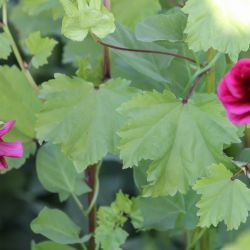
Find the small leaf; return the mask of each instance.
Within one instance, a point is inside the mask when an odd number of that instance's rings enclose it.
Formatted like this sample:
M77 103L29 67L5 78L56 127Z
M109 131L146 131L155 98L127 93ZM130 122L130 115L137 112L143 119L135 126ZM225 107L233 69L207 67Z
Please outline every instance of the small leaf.
M95 234L96 242L98 250L100 247L104 250L121 250L120 246L124 244L127 237L128 237L128 233L122 229L123 226L128 219L127 217L132 213L132 207L133 203L132 202L127 195L125 195L121 192L119 192L116 197L116 200L112 203L110 207L100 207L97 216L97 223L98 225Z
M250 2L246 0L231 1L223 0L218 1L216 0L188 0L183 9L183 11L190 16L188 16L188 21L185 33L187 33L187 41L190 48L196 52L201 50L206 51L210 48L213 48L223 53L228 53L233 60L236 61L240 52L248 50L250 42L250 34L248 28L250 24L250 19L248 10L250 9Z
M70 195L74 194L75 195L80 195L89 191L89 188L83 180L84 176L83 174L78 174L75 169L73 163L69 160L66 157L60 150L58 146L50 144L48 144L40 148L37 156L37 160L36 164L37 168L37 172L39 180L45 188L49 191L58 193L61 201L68 199Z
M67 0L60 0L63 6L65 11L65 15L63 19L62 26L62 33L67 37L72 40L77 41L83 41L86 37L89 31L94 33L97 37L103 38L114 31L115 27L113 14L109 12L106 8L101 5L101 0L97 0L97 3L91 0L89 4L85 1Z
M57 209L50 209L45 207L39 214L37 218L33 220L31 224L31 228L34 233L41 234L49 239L58 243L65 244L72 244L80 242L79 233L80 233L80 229L66 214L61 211Z
M25 40L25 44L28 49L30 55L32 55L32 65L36 68L38 68L43 65L49 62L47 60L50 55L51 55L52 51L57 43L55 40L47 37L46 38L42 38L40 32L33 32L35 33L31 33L27 39Z
M229 162L227 158L223 154L223 145L239 141L237 133L237 128L230 123L224 115L222 107L217 100L214 95L197 95L185 105L170 92L166 90L163 94L155 91L153 92L147 92L135 97L130 101L121 106L120 112L128 118L127 123L119 133L121 137L120 155L124 162L125 167L138 166L138 163L143 160L153 160L147 172L147 178L148 184L144 189L144 195L156 197L159 196L173 195L177 192L185 193L190 185L194 184L197 178L204 175L207 167L215 162ZM185 143L182 141L185 137Z
M228 230L237 229L240 225L242 223L246 222L247 217L250 210L250 191L245 184L238 180L231 181L232 173L226 169L224 165L220 164L218 165L212 165L209 169L209 175L205 177L198 181L193 188L199 194L201 194L201 198L197 205L199 209L198 216L200 216L200 220L199 225L202 227L210 227L211 225L216 226L219 222L224 221L227 226Z
M0 59L7 59L9 56L12 50L11 48L12 42L11 40L6 33L0 33ZM0 4L1 6L1 1Z
M180 11L179 10L177 11L165 14L158 14L160 15L151 16L145 19L136 26L136 38L139 40L146 42L151 42L165 40L172 42L182 41L183 39L183 33L186 26L186 15Z
M88 166L96 163L102 159L107 153L116 153L118 141L118 137L116 133L123 123L124 119L116 110L120 105L128 100L138 92L134 89L129 87L129 82L122 79L114 79L107 82L98 89L95 88L93 84L85 81L79 78L72 79L62 75L44 84L42 94L46 100L42 111L38 116L38 138L41 140L47 140L62 146L62 150L73 162L79 172L83 170Z
M76 250L76 249L70 246L66 246L55 242L47 241L43 241L45 242L38 243L32 242L32 246L31 250Z

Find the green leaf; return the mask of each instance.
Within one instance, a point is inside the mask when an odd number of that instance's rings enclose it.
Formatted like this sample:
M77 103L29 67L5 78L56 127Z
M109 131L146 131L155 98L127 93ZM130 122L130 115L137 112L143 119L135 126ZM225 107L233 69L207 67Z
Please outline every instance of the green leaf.
M78 171L81 171L88 166L98 162L108 153L116 153L116 148L118 141L118 137L116 133L123 123L124 119L116 110L122 103L127 101L138 92L134 89L129 87L129 82L122 79L113 79L102 85L97 89L90 83L78 78L72 79L63 75L44 84L42 94L46 100L42 111L38 116L38 138L41 140L47 140L62 145L62 151L71 158Z
M240 235L234 243L231 243L225 246L222 250L239 250L248 249L250 244L250 232L249 230L245 232Z
M25 142L29 142L35 137L35 133L36 113L38 113L40 109L40 102L31 86L27 81L22 72L14 66L13 67L3 66L0 69L0 120L6 121L9 120L14 119L16 120L16 124L10 135L13 134L15 139L19 139Z
M51 55L54 48L57 43L55 40L47 37L46 38L42 38L40 32L33 32L35 33L31 33L28 38L24 41L26 47L28 48L29 54L33 56L31 61L32 65L36 68L38 68L43 65L48 63L47 58Z
M149 183L144 189L144 196L164 196L168 194L173 195L177 192L185 193L190 185L194 184L197 178L204 174L208 166L215 162L228 162L227 158L223 154L223 145L239 141L237 133L237 128L230 123L224 115L222 107L214 95L197 95L186 104L184 104L171 93L167 91L161 94L155 91L153 92L146 92L134 98L119 109L123 115L128 117L127 125L125 125L119 133L121 137L120 155L124 162L125 168L135 166L142 160L153 160L147 172L147 180Z
M63 10L59 0L21 0L21 6L24 12L31 16L37 16L37 15L46 13L51 14L56 19L63 16Z
M18 34L21 40L25 40L30 34L32 32L40 31L42 35L49 35L54 34L59 35L60 33L61 25L61 21L60 19L56 20L53 19L50 14L44 13L37 14L36 17L27 15L27 14L23 9L23 8L22 4L18 4L13 7L9 17L11 22L15 27L18 31Z
M66 157L60 150L58 146L50 144L47 144L40 149L37 156L37 160L36 164L37 168L37 172L39 180L42 184L48 191L58 193L61 201L68 199L70 195L80 195L89 191L90 190L83 180L84 176L77 173L72 162L66 158Z
M118 50L112 50L113 53L121 58L125 62L129 65L133 67L135 70L156 81L167 82L167 78L166 69L170 64L173 58L169 56L163 55L150 54L130 52L126 52ZM147 43L136 40L135 36L129 29L119 23L117 26L116 32L105 39L106 42L113 45L125 48L136 49L141 49L161 51L166 51L175 53L177 51L174 49L170 49L166 50L166 48L154 43Z
M68 246L63 245L58 243L49 241L47 241L40 243L36 244L35 242L32 242L32 246L31 250L75 250L75 248Z
M49 239L58 243L65 244L72 244L80 242L79 233L80 233L80 229L66 214L61 211L57 209L50 209L46 207L39 213L39 214L37 218L33 220L31 224L31 228L34 233L41 234Z
M30 155L34 155L36 150L36 143L32 141L24 143L23 144L24 150L23 157L21 158L7 158L8 168L9 169L6 169L7 172L13 169L17 169L21 167L26 161L30 156Z
M250 2L246 0L232 1L229 4L227 1L205 0L188 0L183 9L184 12L189 15L187 26L185 31L187 34L187 41L191 49L196 52L201 50L206 51L210 48L213 48L221 52L229 54L232 60L236 61L240 52L248 50L250 42L250 34L248 30L250 23L250 18L248 10L250 9Z
M149 16L156 14L161 8L161 7L158 0L142 0L130 1L129 3L126 1L115 0L111 0L112 11L114 14L115 18L125 25L130 26L128 27L134 28L137 23L146 17Z
M193 188L199 194L201 194L201 198L197 205L199 209L198 216L200 216L200 220L199 225L202 227L210 227L211 225L216 226L219 222L224 221L228 229L228 230L237 229L240 225L242 223L246 222L250 208L250 191L245 184L238 180L231 181L232 173L228 170L221 164L217 165L212 165L209 169L209 175L205 177L198 181Z
M145 19L136 26L136 38L139 40L146 42L151 42L165 40L172 42L183 41L183 33L186 26L186 15L182 12L178 10L178 11L173 12L165 14L161 14L149 17Z
M2 32L4 33L0 33L0 59L7 59L9 56L12 50L11 48L12 42L11 40L6 33Z
M115 30L114 18L113 14L109 12L106 8L102 6L101 0L95 0L85 1L87 0L80 1L72 0L74 1L68 0L60 0L63 6L65 11L65 15L63 19L62 28L62 33L68 38L75 41L82 41L87 37L88 32L93 32L97 37L103 38Z
M185 213L185 206L184 201L182 195L177 194L176 196L172 197L149 198L141 197L134 199L135 205L140 211L144 220L141 226L144 230L157 229L155 230L164 231L175 228L179 214L181 213Z
M125 196L122 192L118 192L116 198L116 200L112 203L110 207L100 207L97 214L97 222L98 226L97 226L95 235L97 247L98 250L101 246L101 249L106 250L121 250L120 246L124 244L125 241L128 236L128 233L122 229L123 225L125 224L128 219L127 217L132 213L132 207L133 203L132 202L126 194Z

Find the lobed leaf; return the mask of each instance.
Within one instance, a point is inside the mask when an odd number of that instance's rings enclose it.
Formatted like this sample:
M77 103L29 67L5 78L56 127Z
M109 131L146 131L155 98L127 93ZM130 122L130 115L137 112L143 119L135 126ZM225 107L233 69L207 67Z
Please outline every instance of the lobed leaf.
M155 91L151 92L145 92L126 103L120 108L120 112L128 118L127 123L121 130L119 134L121 138L120 155L124 162L125 168L135 166L142 160L152 160L147 173L147 178L148 184L144 189L144 196L158 196L173 195L177 192L185 193L190 185L194 184L197 179L205 173L207 167L215 162L229 162L223 152L223 145L239 142L237 132L237 128L230 123L224 115L222 107L214 96L205 95L198 95L187 103L189 104L184 104L168 91L161 93Z
M209 175L205 177L198 181L193 188L199 194L201 194L201 198L197 205L199 209L197 216L200 216L199 226L203 227L210 227L211 225L216 226L219 222L224 221L229 231L236 228L237 230L241 223L246 222L250 208L250 191L245 184L238 180L231 181L232 173L226 169L224 165L220 164L218 165L212 165L209 170Z

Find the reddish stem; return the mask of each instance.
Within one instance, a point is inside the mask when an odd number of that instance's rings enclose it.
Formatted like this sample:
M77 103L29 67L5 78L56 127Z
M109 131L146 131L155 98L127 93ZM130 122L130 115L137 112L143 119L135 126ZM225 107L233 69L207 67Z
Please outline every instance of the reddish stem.
M89 166L86 171L87 177L87 182L90 188L91 188L91 192L88 193L88 204L90 205L92 200L94 196L96 183L96 165L91 165L93 166ZM88 249L91 250L95 250L95 241L94 232L95 234L96 224L96 205L94 205L89 214L89 233L94 235L93 236L90 239L88 243Z

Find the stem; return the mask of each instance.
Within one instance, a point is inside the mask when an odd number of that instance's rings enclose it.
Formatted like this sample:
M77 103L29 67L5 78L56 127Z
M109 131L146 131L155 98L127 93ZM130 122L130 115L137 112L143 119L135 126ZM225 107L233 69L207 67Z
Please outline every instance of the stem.
M210 71L211 68L219 58L220 56L219 52L205 67L195 73L191 80L193 83L188 93L183 99L183 104L187 104L189 100L199 83L204 74L205 74Z
M190 245L187 246L187 250L190 250L194 248L201 238L205 232L206 232L207 228L203 228L203 230L202 228L196 237L192 237L194 238L193 239ZM194 236L195 236L197 232L196 230L198 230L197 228L194 233Z
M236 180L244 171L244 170L242 167L239 171L234 174L231 178L232 181Z
M215 68L216 67L212 66L208 74L207 75L207 81L206 88L208 93L214 93L215 91ZM210 48L208 52L208 62L211 62L216 54L216 51L214 49Z
M89 222L89 234L92 234L91 238L89 239L88 246L88 250L95 250L95 240L94 235L96 227L96 205L94 202L94 205L92 205L90 210L88 214ZM96 165L92 165L94 166L89 166L87 170L86 169L87 178L87 182L89 186L92 190L88 194L88 203L91 204L94 197L95 192L96 188Z
M99 179L100 167L101 169L102 162L100 162L96 167L95 177L95 181L96 183L94 193L92 199L88 208L86 212L87 216L88 215L94 206L97 200L97 199L99 192L100 184Z
M16 43L11 33L8 25L7 10L7 1L5 0L3 3L2 9L3 23L3 29L6 34L7 34L11 41L11 47L14 54L18 63L18 64L22 71L24 75L36 93L37 95L39 91L39 89L34 80L32 76L27 68L25 68L24 63L22 59L21 55L19 51Z
M82 212L85 217L86 215L86 213L83 206L81 202L78 198L73 192L72 195L72 196L75 202L78 207Z
M189 57L187 57L183 55L170 52L162 51L153 50L137 49L133 49L121 47L109 44L102 41L98 38L95 35L94 37L95 41L101 45L110 48L118 50L132 52L141 53L154 54L158 54L171 56L177 58L183 59L192 63L196 64L196 61L193 59Z
M247 124L246 126L245 124L244 139L244 143L245 147L250 148L250 129Z

